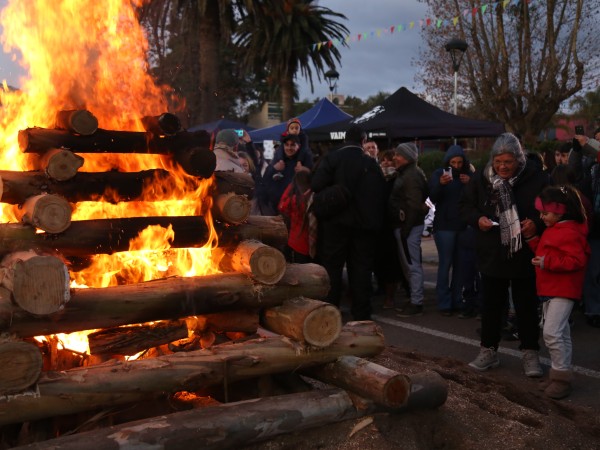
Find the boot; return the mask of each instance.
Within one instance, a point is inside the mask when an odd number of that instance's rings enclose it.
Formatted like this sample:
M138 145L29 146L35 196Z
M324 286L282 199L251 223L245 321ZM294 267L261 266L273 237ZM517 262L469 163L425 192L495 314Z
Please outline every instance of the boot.
M549 378L551 382L549 386L544 390L544 394L548 397L555 399L561 399L566 397L570 394L572 389L571 384L573 377L572 371L568 370L560 370L550 369Z

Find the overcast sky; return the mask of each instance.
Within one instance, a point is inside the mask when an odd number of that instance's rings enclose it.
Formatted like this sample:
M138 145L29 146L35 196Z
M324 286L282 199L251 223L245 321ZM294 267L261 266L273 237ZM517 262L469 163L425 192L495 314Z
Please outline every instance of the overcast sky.
M419 88L415 80L416 69L414 63L421 41L421 32L418 26L411 30L389 33L389 28L393 25L405 24L425 18L426 6L416 0L320 0L319 5L344 14L348 20L341 21L348 29L353 40L360 33L368 33L368 38L349 42L349 48L340 47L341 65L335 69L340 73L337 92L344 95L351 95L364 99L381 91L391 93L403 86L419 93ZM11 61L11 55L0 53L0 80L6 80L9 85L20 87L19 78L25 74L16 62ZM310 87L304 79L299 78L300 92L300 99L323 97L330 93L325 79L320 82L314 77L314 93L310 93ZM0 9L6 5L6 0L0 0ZM382 32L377 37L377 30Z

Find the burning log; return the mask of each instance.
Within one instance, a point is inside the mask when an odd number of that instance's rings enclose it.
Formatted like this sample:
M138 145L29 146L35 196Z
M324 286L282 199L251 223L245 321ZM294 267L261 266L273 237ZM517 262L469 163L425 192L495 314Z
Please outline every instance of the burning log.
M206 178L211 176L216 166L216 157L210 149L210 137L207 132L202 130L192 133L182 131L170 136L154 136L150 133L127 131L118 131L98 129L94 134L89 136L75 135L67 131L38 128L29 128L19 131L19 146L23 152L43 154L48 151L57 148L64 148L79 153L135 153L171 155L178 164L190 175Z
M201 333L206 331L217 332L242 332L251 334L256 333L259 323L259 314L257 310L249 309L244 310L230 311L222 313L215 313L202 315L186 318L186 321L188 329L197 333Z
M88 335L88 341L91 355L96 355L104 354L109 355L134 355L149 348L158 346L188 337L188 331L185 319L176 321L161 322L154 324L144 324L139 326L123 327L117 327L98 331Z
M220 194L215 197L212 209L212 212L215 218L224 222L237 225L245 221L250 216L251 204L247 197L230 192L226 194Z
M20 395L0 402L0 425L21 422L91 410L101 407L120 405L143 399L161 392L174 392L180 390L194 391L206 387L255 377L266 374L284 372L326 363L345 355L374 356L384 350L384 340L380 328L372 322L349 322L332 346L316 350L307 348L284 337L264 338L213 347L209 350L201 350L133 361L98 365L63 371L59 373L43 373L38 383L39 397Z
M191 248L204 246L209 238L209 230L204 218L199 216L161 217L144 217L74 221L65 231L59 234L36 233L35 229L30 226L21 224L0 224L0 253L34 249L54 251L58 248L64 257L86 257L96 254L109 254L129 250L129 241L150 225L156 225L166 228L171 225L175 234L174 240L170 243L172 248ZM254 239L277 248L283 248L287 242L287 229L281 217L250 216L246 223L232 226L215 222L220 246L230 248L236 246L241 240Z
M103 328L161 320L170 320L196 315L248 308L255 309L279 305L288 298L304 295L314 298L325 298L329 289L329 280L324 268L315 264L290 264L281 280L275 286L257 285L245 275L236 273L183 278L175 277L140 283L102 288L72 289L71 300L61 312L50 316L36 317L20 314L17 307L12 312L13 316L9 327L5 330L22 337L45 335Z
M209 149L210 144L210 136L206 131L192 132L179 132L174 135L157 137L145 132L105 130L100 128L91 136L75 135L66 130L46 129L37 127L24 129L19 131L18 139L20 148L24 153L35 153L42 154L51 149L58 148L66 148L78 153L119 153L172 154L182 150L197 147Z
M342 327L341 315L339 309L330 304L320 301L302 297L284 300L283 305L265 309L262 316L261 324L266 328L276 333L290 337L298 341L319 347L325 347L331 344L340 334Z
M51 194L41 194L27 199L23 206L21 220L24 222L49 233L59 233L66 230L71 225L71 216L72 212L71 205L62 197Z
M27 252L18 252L5 256L0 265L0 283L12 293L12 299L23 310L36 315L48 315L61 310L70 298L69 284L70 280L68 270L61 260L52 256L41 256L32 251Z
M259 241L255 240L244 240L233 250L226 254L221 261L220 268L224 271L232 271L245 273L257 281L266 284L275 284L282 278L286 270L286 263L284 255L278 250Z
M410 378L395 371L352 355L342 357L335 361L322 366L306 369L303 373L319 380L348 390L385 407L395 409L406 405L411 389Z
M145 130L156 136L166 135L168 136L173 135L182 130L181 122L177 116L171 113L164 113L158 116L144 116L141 120Z
M343 421L359 418L377 411L377 407L369 402L358 402L345 391L338 389L325 389L238 402L180 412L127 423L108 428L71 435L32 444L24 448L36 449L59 448L63 450L79 450L93 441L95 450L111 450L115 448L152 448L159 441L164 448L175 449L195 448L209 449L238 448L273 438L286 433L297 432Z
M37 346L30 343L3 338L0 342L0 369L0 395L4 395L15 394L33 386L39 378L42 371L42 358L41 353Z
M63 149L52 149L44 154L40 161L40 166L51 179L58 181L65 181L74 177L77 173L79 168L83 166L84 162L84 158L70 151Z
M98 129L98 120L92 113L86 110L63 110L57 112L56 119L56 128L67 130L73 133L86 136L91 135Z
M244 173L220 171L216 171L214 172L216 184L216 189L219 194L223 194L231 192L240 195L244 195L251 199L253 199L255 184L250 174Z

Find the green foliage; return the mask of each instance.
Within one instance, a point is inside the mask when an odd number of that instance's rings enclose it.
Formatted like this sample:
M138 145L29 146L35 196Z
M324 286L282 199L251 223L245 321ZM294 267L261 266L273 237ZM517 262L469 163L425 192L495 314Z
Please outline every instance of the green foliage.
M420 155L418 160L418 164L425 173L428 179L432 176L431 175L435 169L442 167L445 152L441 151L432 151L430 152L426 152Z

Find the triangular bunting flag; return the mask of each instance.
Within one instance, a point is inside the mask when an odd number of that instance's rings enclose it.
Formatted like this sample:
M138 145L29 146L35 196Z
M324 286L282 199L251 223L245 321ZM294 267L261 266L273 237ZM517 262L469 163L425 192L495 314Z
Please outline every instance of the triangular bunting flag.
M437 22L437 28L441 28L440 27L443 21L440 19L438 19Z
M458 22L459 18L458 16L456 17L455 17L451 20L453 20L453 25L456 26Z

